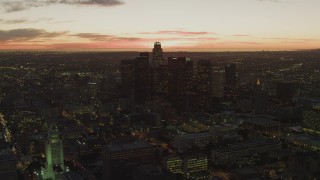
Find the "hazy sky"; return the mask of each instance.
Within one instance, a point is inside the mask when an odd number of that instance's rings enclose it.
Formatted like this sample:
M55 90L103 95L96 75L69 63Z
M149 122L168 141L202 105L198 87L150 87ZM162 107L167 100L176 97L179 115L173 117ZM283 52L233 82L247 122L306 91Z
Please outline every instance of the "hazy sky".
M76 49L85 50L98 49L125 50L150 49L155 41L162 41L163 48L168 51L179 50L210 51L233 50L279 50L312 49L320 48L320 0L120 0L7 0L0 0L0 49Z

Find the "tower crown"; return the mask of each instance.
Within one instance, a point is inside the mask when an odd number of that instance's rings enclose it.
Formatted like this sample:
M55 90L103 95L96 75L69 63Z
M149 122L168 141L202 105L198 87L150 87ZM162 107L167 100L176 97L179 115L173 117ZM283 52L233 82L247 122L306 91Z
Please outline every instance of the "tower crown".
M259 86L261 85L261 84L259 77L256 84Z

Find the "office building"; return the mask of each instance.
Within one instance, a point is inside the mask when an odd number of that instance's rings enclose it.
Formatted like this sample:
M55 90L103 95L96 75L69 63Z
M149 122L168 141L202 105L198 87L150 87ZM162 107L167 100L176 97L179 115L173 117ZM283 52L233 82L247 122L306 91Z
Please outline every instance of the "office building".
M305 127L313 131L320 131L320 108L319 106L315 106L312 108L310 108L304 111L303 114L303 123Z
M296 94L297 90L297 86L295 82L290 82L284 81L282 82L277 82L276 85L276 94L277 98L283 102L291 102L293 98Z
M163 164L164 162L164 169L169 172L173 174L182 174L185 178L190 179L194 179L203 180L208 179L208 157L204 154L192 154L194 155L176 156L170 156L164 159Z
M212 83L212 97L218 98L222 98L224 95L224 89L225 83L224 70L222 69L217 68L213 67Z
M127 140L118 141L109 143L105 148L103 162L104 160L104 179L109 180L117 180L128 179L132 174L132 169L138 166L148 164L153 162L153 153L154 149L152 145L144 141L137 139L125 139Z
M258 115L266 114L268 110L268 96L267 92L263 89L263 86L260 80L261 79L258 79L254 87L254 106L255 114Z
M161 167L154 165L151 164L147 165L143 165L133 169L133 173L132 171L133 176L133 180L172 180L176 179L174 177L164 173L161 168Z
M153 96L155 96L166 97L168 94L168 66L166 65L161 65L157 67L153 67L151 72L152 74L152 92Z
M230 146L213 148L212 152L211 157L212 162L217 164L219 163L224 164L233 163L237 163L242 157L267 152L274 150L278 150L281 149L281 142L272 140L258 139L247 142L244 142L232 144Z
M197 92L199 99L199 109L202 110L206 110L208 109L211 98L212 80L212 66L210 61L208 60L201 60L198 62L197 71L198 69L197 76L198 74L197 83Z
M253 179L251 180L256 179L260 179L260 175L259 175L258 171L255 170L255 169L248 167L244 167L242 168L236 169L232 171L231 172L231 179L236 180L244 180Z
M148 98L149 98L150 80L149 57L148 53L140 53L140 56L139 56L134 59L134 99L137 104L141 104L145 103Z
M208 158L206 155L202 154L195 154L197 155L188 156L184 157L184 174L186 178L191 179L208 179L208 174L206 173L208 169Z
M319 151L320 149L320 138L316 136L314 136L307 134L296 134L288 138L289 141L296 146L303 149L313 151Z
M168 91L169 101L176 107L179 112L188 111L189 111L194 102L190 101L190 97L192 97L194 85L193 72L193 62L190 58L186 57L169 57L168 60Z
M206 146L211 141L212 137L212 133L208 132L204 132L202 133L190 134L178 135L174 137L173 145L177 150L179 152L183 152L195 146L195 147L199 147L202 148Z
M161 43L159 42L155 42L154 45L153 51L152 66L155 68L159 67L163 65L164 65L163 52L162 48L161 47Z
M163 55L163 51L161 47L161 43L159 42L155 42L154 45L153 52L153 56L151 64L151 80L152 96L158 96L162 97L166 95L167 90L166 89L168 79L167 78L167 66L164 61Z
M169 172L173 174L183 174L183 159L182 161L181 157L177 156L170 156L166 158L163 161L164 169Z
M280 123L277 122L268 117L262 117L256 116L258 117L254 117L246 119L243 122L242 127L250 130L253 132L269 135L279 135L280 131Z
M0 179L7 180L17 180L17 160L13 153L7 152L5 153L1 153L0 156Z
M320 155L315 152L297 152L296 154L289 156L287 164L288 168L286 173L287 175L286 179L315 179L315 180L319 178L320 164Z
M134 61L130 60L123 60L120 65L121 81L121 85L122 95L128 98L131 97L131 96L133 92L134 74Z
M234 64L228 64L230 65L226 65L225 68L225 85L228 86L232 86L236 85L236 79L237 81L236 77L237 79L236 74L236 65Z

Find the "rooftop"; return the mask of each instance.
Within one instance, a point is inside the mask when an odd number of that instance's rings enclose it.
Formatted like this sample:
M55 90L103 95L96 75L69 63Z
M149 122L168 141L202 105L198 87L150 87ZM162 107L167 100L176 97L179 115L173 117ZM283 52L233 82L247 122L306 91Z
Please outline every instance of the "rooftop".
M2 153L4 154L0 154L0 161L16 161L16 157L11 153Z
M136 140L132 140L117 142L113 142L108 145L107 146L108 150L112 152L127 151L137 149L147 148L152 147L152 145L146 142L139 139L134 139Z
M232 144L229 146L224 147L214 148L215 151L220 152L229 152L242 150L247 149L260 147L272 145L279 144L281 143L279 141L271 140L267 140L259 139L261 140L256 139L258 140L252 140L248 142L244 142Z
M254 117L252 118L247 119L243 122L247 122L249 123L263 126L272 125L279 125L279 123L278 122L273 120L269 118L259 117Z

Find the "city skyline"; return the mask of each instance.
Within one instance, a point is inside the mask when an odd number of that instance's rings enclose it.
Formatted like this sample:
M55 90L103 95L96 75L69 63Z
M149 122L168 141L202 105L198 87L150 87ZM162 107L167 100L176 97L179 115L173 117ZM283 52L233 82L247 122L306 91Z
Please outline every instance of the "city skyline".
M43 0L34 0L16 1L0 0L0 50L104 50L113 51L134 50L141 51L148 50L153 42L160 41L167 51L249 51L272 50L289 50L320 49L320 25L317 21L320 13L317 9L320 4L317 0L244 0L203 0L199 1L187 0L164 1L144 0L135 1L129 0L53 0L49 1Z

